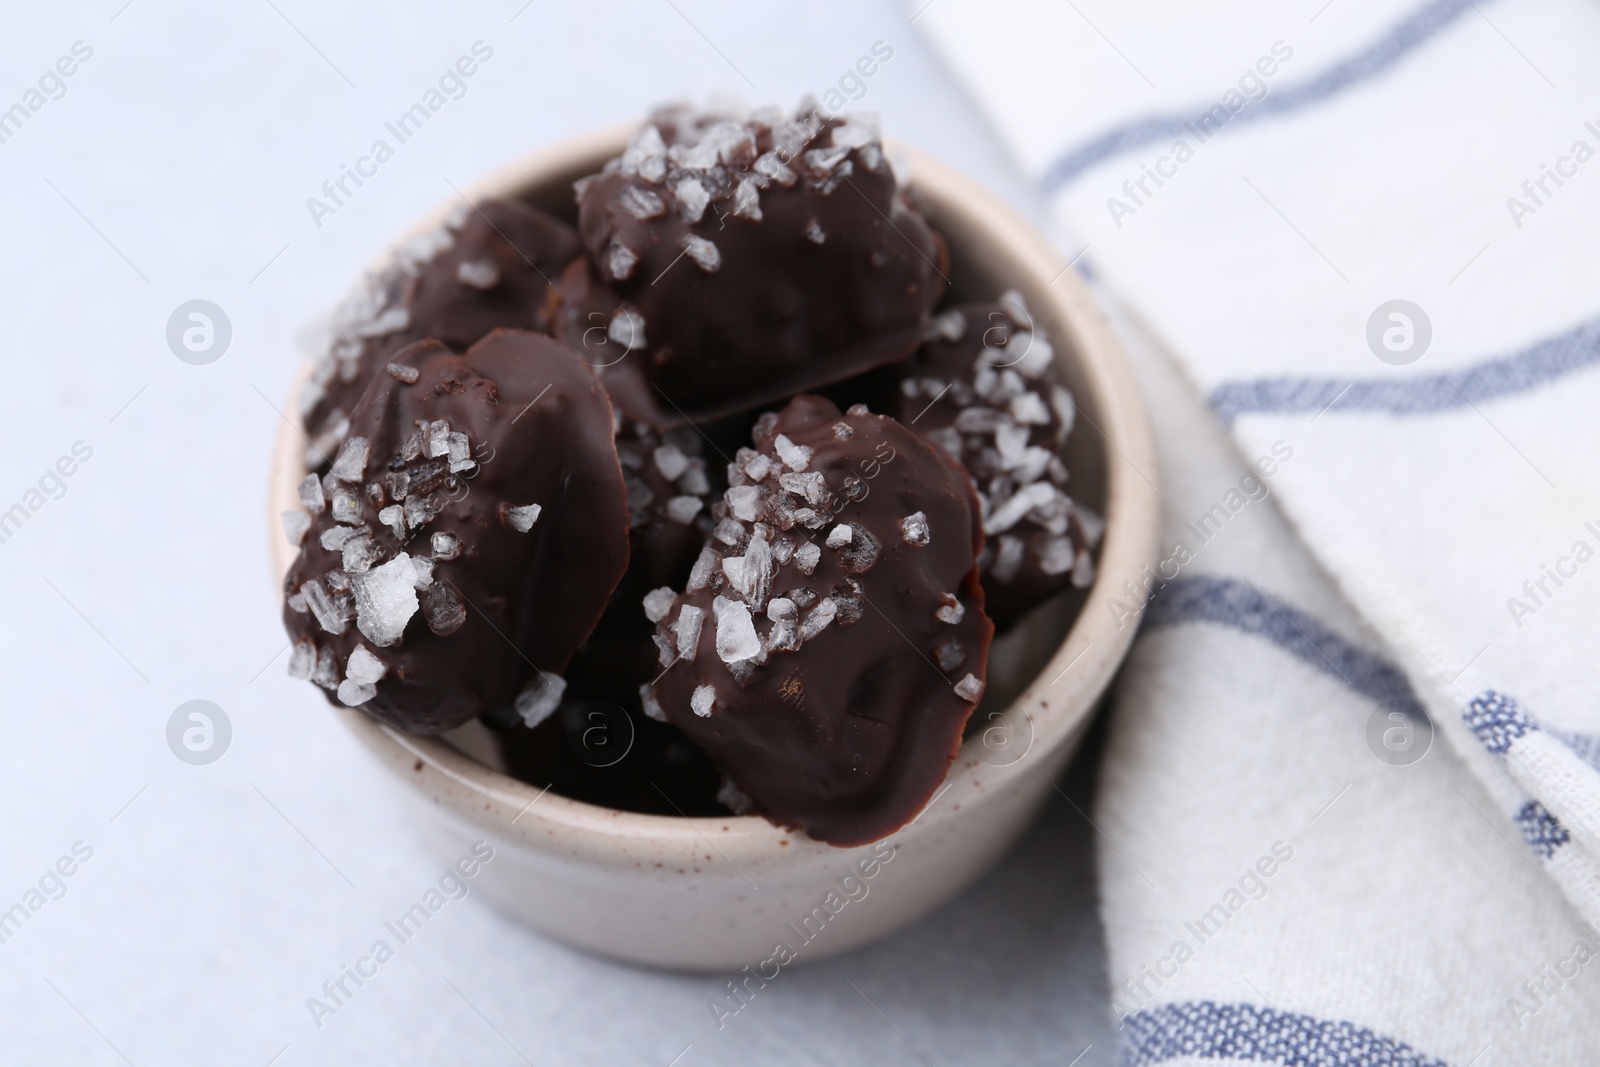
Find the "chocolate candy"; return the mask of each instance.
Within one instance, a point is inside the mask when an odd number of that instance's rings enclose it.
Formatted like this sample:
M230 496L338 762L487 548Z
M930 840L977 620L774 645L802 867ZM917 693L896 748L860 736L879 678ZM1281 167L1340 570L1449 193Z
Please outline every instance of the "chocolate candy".
M420 236L399 250L391 266L366 280L335 314L333 335L300 399L305 425L317 448L308 451L307 466L320 467L343 440L351 411L368 383L396 351L425 337L440 340L460 352L499 327L547 332L550 323L549 284L581 250L576 234L568 226L520 202L491 200L459 211L442 229Z
M626 491L614 444L612 407L592 371L571 349L553 339L521 331L495 331L459 356L436 340L402 349L377 373L352 411L349 436L325 475L308 474L299 491L307 512L286 514L286 528L301 537L301 551L285 579L285 622L294 643L290 670L399 729L423 733L445 731L487 711L512 705L533 721L559 704L567 661L590 633L629 563Z
M992 625L985 616L974 562L984 538L969 479L949 458L895 421L857 407L844 414L821 397L803 396L756 422L753 449L740 449L729 471L729 488L712 510L716 525L681 594L659 589L644 597L643 609L655 622L661 676L645 694L646 711L663 716L701 746L732 781L727 800L836 845L852 845L881 838L913 817L945 776L970 712L982 694Z
M567 337L576 346L571 329L598 341L602 325L636 367L606 374L644 382L643 399L622 406L663 426L711 417L779 400L906 357L922 337L930 310L944 290L947 261L943 242L898 187L872 121L822 117L816 110L790 117L771 107L741 119L679 108L657 112L620 157L577 184L579 231L593 266L563 279ZM610 287L610 305L596 285Z
M1035 605L1070 587L1085 588L1094 582L1095 568L1092 552L1103 530L1103 520L1067 495L1068 472L1059 457L1076 415L1071 395L1052 379L1054 352L1044 331L1033 320L1019 294L1008 292L998 303L966 304L936 316L929 338L910 361L891 369L886 410L962 462L976 484L989 540L980 559L987 612L1003 632Z

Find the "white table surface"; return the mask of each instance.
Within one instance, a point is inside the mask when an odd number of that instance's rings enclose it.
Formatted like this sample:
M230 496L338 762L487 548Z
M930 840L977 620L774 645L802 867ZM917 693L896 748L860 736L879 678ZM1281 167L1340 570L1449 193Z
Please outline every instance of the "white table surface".
M0 450L0 512L18 502L80 440L93 456L0 547L5 743L0 749L0 910L19 900L78 841L94 853L0 950L0 1064L649 1064L882 1063L1033 1063L1110 1063L1090 827L1058 797L1014 854L951 906L878 945L790 972L719 1032L706 1005L722 979L644 972L577 954L511 925L474 896L450 906L319 1030L305 1004L437 878L440 865L413 842L391 783L339 726L312 687L288 679L263 527L267 455L296 361L293 338L400 228L486 171L537 145L640 113L652 101L724 91L786 104L828 87L878 40L895 49L857 106L879 110L890 133L949 159L1038 218L1027 191L896 4L758 5L679 0L598 5L548 0L409 5L265 0L221 4L103 0L11 6L0 34L0 107L7 107L79 40L94 54L0 151L0 308L5 309L5 448ZM478 39L495 52L452 101L335 215L316 228L305 204ZM234 739L219 763L189 767L167 750L166 721L178 704L199 697L226 709ZM194 297L217 302L233 323L229 351L206 367L179 362L164 340L168 315ZM1082 766L1067 787L1088 807Z

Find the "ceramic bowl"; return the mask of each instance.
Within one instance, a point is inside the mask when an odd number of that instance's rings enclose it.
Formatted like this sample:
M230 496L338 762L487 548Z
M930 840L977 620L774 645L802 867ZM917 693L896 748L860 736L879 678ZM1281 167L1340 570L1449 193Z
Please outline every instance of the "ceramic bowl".
M992 195L932 157L892 146L952 252L951 301L995 298L1003 289L1017 288L1053 342L1061 378L1080 411L1066 451L1073 495L1107 518L1095 584L1041 608L996 644L991 660L989 692L944 785L914 821L875 845L841 850L752 816L712 818L663 817L597 807L531 786L502 773L486 731L476 724L436 737L406 735L349 708L332 709L414 801L416 827L443 859L459 857L465 843L487 840L496 852L474 883L501 910L551 937L603 955L648 966L697 970L770 968L838 953L900 928L954 897L1008 849L1040 807L1080 738L1133 637L1134 626L1119 627L1105 603L1154 556L1157 491L1139 472L1157 469L1145 411L1124 355L1077 278L1034 230ZM630 130L611 130L533 153L468 190L469 198L520 197L562 218L574 216L570 183L621 151ZM281 577L292 558L276 516L296 506L295 485L303 477L302 438L285 426L275 448L269 515L276 570ZM458 200L418 223L417 232L437 226ZM302 699L322 703L322 696L307 686Z

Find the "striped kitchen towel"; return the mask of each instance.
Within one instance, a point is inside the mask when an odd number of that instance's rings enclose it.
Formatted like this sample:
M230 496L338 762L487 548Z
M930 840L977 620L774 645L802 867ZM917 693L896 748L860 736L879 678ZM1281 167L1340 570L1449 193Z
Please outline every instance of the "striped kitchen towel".
M1600 391L1600 289L1588 265L1600 244L1600 8L1584 0L1250 3L917 0L913 11L1049 200L1064 249L1115 310L1151 395L1161 452L1165 524L1161 558L1100 609L1143 626L1120 688L1096 813L1114 1006L1127 1063L1237 1060L1305 1065L1600 1063L1600 804Z

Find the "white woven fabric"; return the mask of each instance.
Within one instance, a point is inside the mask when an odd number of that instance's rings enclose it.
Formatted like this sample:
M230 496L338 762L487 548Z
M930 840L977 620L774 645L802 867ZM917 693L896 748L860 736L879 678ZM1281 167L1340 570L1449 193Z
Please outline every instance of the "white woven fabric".
M1600 441L1600 303L1585 269L1600 228L1600 81L1586 48L1600 30L1600 10L1574 0L1504 3L1434 0L1402 7L1350 0L1293 11L1247 3L1040 4L939 0L918 17L997 124L1020 162L1051 198L1065 251L1122 307L1154 398L1162 458L1163 559L1126 599L1089 608L1137 615L1145 630L1122 683L1098 807L1113 995L1127 1063L1231 1060L1307 1064L1581 1064L1600 1056L1600 937L1588 923L1600 920L1600 662L1592 652L1600 613L1600 480L1590 468Z

